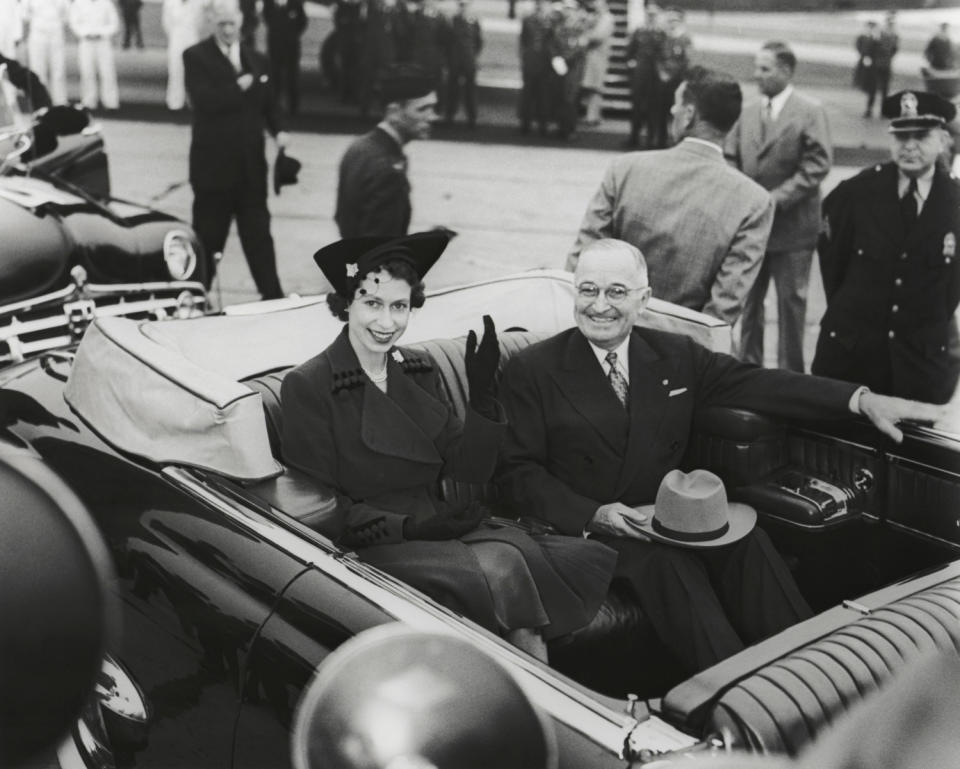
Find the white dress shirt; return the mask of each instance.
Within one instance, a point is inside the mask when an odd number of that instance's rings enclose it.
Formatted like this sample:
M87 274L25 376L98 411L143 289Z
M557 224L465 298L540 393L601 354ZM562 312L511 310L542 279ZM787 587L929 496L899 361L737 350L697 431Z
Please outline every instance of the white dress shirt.
M788 100L793 91L793 84L789 84L780 92L772 97L763 97L763 106L765 111L767 111L772 121L776 121L781 113L787 100Z
M918 214L922 211L925 203L929 196L933 181L935 168L932 166L923 175L917 178L917 190L915 194L917 201L917 210ZM901 198L906 194L910 183L910 178L901 172L898 172L898 197Z

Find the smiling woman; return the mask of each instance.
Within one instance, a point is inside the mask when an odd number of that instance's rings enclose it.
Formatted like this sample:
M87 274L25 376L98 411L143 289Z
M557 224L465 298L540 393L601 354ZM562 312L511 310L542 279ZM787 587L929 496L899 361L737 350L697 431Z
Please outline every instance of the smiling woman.
M458 480L483 483L491 478L505 424L500 406L492 392L500 354L492 319L484 317L484 335L478 346L475 332L469 332L464 360L471 404L462 423L443 396L440 376L430 358L394 346L407 326L412 309L424 304L422 277L446 248L451 235L443 230L396 238L365 237L342 240L320 250L314 257L336 291L327 305L347 326L323 353L292 370L282 381L283 460L334 490L345 522L338 541L356 550L360 558L411 584L538 657L545 658L545 641L585 626L597 612L607 590L615 561L613 551L600 543L576 538L540 537L484 520L486 510L476 502L442 501L437 492L440 473Z

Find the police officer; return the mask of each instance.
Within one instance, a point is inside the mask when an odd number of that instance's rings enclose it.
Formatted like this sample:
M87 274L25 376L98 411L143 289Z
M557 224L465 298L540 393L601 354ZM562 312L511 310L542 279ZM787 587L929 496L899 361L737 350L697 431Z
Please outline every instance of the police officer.
M865 170L838 185L823 203L824 223L818 249L827 303L812 369L814 374L861 382L881 393L937 403L947 402L954 391L960 367L950 348L956 344L957 330L954 314L960 300L960 260L956 251L960 233L960 184L936 161L942 149L944 126L956 116L954 105L930 93L902 91L883 101L883 116L890 118L892 161Z

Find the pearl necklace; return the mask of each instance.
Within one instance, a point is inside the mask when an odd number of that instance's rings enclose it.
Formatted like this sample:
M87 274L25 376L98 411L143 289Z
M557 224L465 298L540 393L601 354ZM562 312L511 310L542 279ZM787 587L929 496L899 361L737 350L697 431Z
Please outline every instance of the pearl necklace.
M376 374L372 373L364 367L362 367L364 371L373 383L378 384L387 380L387 365L385 361L382 370Z

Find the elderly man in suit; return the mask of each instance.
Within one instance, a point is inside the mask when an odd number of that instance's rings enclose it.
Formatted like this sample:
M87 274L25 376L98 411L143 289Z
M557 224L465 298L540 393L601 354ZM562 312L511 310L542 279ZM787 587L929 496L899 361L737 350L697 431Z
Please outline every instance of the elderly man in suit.
M647 258L652 286L658 297L703 312L733 324L739 316L747 294L760 267L774 212L770 193L724 162L722 146L726 135L740 115L742 95L738 83L727 75L696 67L677 90L673 110L673 133L680 143L668 150L628 153L614 160L586 211L577 240L567 262L567 270L575 269L580 251L600 238L620 238L640 248Z
M686 449L695 409L718 405L745 407L785 417L838 418L861 412L894 440L903 440L895 422L904 418L931 422L945 417L945 408L882 396L853 384L784 371L762 369L705 349L686 337L634 327L651 295L644 259L638 249L622 241L607 239L590 244L583 252L574 272L576 327L525 349L508 362L499 393L509 419L508 437L502 451L499 481L506 500L519 512L542 519L562 534L579 537L588 532L619 551L616 576L628 584L665 644L692 674L809 615L809 610L788 571L764 533L757 528L734 543L710 547L664 545L648 540L647 516L636 507L652 502L665 475L676 469Z
M741 344L743 359L762 366L765 317L764 303L771 277L777 292L779 327L778 366L789 370L804 371L803 342L810 266L820 223L820 185L832 164L832 151L826 113L819 103L797 92L791 84L796 66L796 56L784 42L766 42L755 58L755 75L762 98L746 105L740 119L727 138L726 151L733 164L771 193L775 204L774 219L764 259L743 311Z
M406 157L402 148L411 140L428 138L436 116L437 98L434 90L435 78L417 65L399 64L385 71L381 79L381 95L386 106L383 120L371 131L353 142L347 150L340 163L335 217L341 237L374 236L399 236L407 234L412 212Z
M955 118L956 109L951 102L929 93L905 91L888 97L883 104L883 114L891 119L891 162L871 167L840 183L824 201L825 224L818 248L827 304L813 364L813 373L846 378L854 376L879 392L939 402L950 400L960 375L960 362L956 359L957 329L955 313L960 302L960 183L937 163L943 127Z
M242 16L237 0L212 0L209 12L215 34L185 50L183 55L186 87L193 109L192 136L189 157L189 179L194 192L193 224L203 245L208 263L207 279L211 282L216 268L215 255L222 253L232 219L236 220L238 234L252 277L263 299L282 297L267 204L267 166L265 155L264 131L269 132L279 149L288 144L288 135L280 129L267 61L262 55L239 41Z

